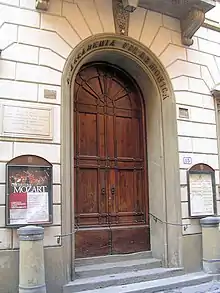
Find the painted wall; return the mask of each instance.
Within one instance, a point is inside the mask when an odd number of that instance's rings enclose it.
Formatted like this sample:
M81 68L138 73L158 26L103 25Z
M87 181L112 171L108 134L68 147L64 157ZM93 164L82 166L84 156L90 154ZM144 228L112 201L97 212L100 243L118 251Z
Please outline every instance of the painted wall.
M54 198L53 206L54 214L54 225L45 229L45 246L58 251L58 245L54 236L61 233L61 196L60 192L62 181L60 177L60 129L61 79L64 63L73 48L82 40L94 34L105 32L114 32L114 25L111 1L95 0L51 0L49 11L45 13L35 10L35 0L0 0L0 48L2 52L0 60L0 107L5 104L36 107L41 106L52 107L54 115L53 122L53 140L49 142L41 141L30 141L23 139L9 140L0 135L0 271L0 292L6 292L3 285L8 283L3 278L6 266L9 272L17 256L7 261L8 252L18 248L17 231L5 228L5 166L6 162L16 156L28 153L41 156L53 163L54 169L54 180L53 184ZM203 162L212 166L216 171L216 183L219 184L219 169L216 122L215 103L210 93L211 88L220 81L220 33L210 29L202 28L195 34L193 47L186 48L181 45L180 24L178 20L150 11L139 8L131 15L129 29L129 36L141 42L152 50L158 57L164 65L168 72L172 81L176 99L179 149L182 212L182 223L191 225L187 230L183 232L185 249L192 244L200 243L201 231L198 220L189 220L188 211L186 179L186 169L191 166L183 163L183 157L192 157L192 164ZM57 91L57 96L55 100L44 98L44 89L51 89ZM179 119L179 107L187 108L189 112L189 120ZM48 279L52 282L54 275L49 273ZM218 210L220 213L220 200L218 196ZM58 262L62 268L62 256ZM196 260L198 266L199 255ZM185 265L191 266L186 261Z

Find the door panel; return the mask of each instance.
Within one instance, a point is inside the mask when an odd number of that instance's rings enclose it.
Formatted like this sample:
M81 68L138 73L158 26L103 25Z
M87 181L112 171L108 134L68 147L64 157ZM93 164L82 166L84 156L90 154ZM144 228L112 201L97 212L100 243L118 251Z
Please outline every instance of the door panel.
M80 167L76 175L77 181L77 188L76 197L75 201L77 214L76 217L76 223L77 227L85 227L92 226L90 227L108 225L108 199L106 196L106 177L105 170L100 168L95 168L89 169Z
M134 226L130 227L124 227L112 228L112 254L116 254L129 253L150 250L150 240L149 229L145 226Z
M76 78L74 90L74 149L75 203L76 249L76 257L83 257L119 253L135 252L149 249L149 235L148 218L146 214L147 193L146 186L146 169L142 119L143 109L139 92L133 81L117 68L104 64L95 64L82 69Z
M82 157L84 155L89 156L96 156L97 154L97 126L97 115L95 114L83 113L79 113L78 121L79 125L78 132L78 138L79 152Z
M111 231L108 229L100 229L98 230L82 230L77 233L75 238L76 244L75 253L78 258L97 256L108 255L110 252L109 247L110 247L109 243L109 239L111 239Z
M133 187L134 185L133 170L119 170L118 175L118 182L117 205L117 209L118 213L123 212L135 211L134 200L136 197L136 193L135 195Z
M133 142L134 138L133 136L134 134L132 130L132 124L133 122L131 118L127 117L116 117L116 133L115 133L117 141L117 156L120 157L129 157L133 158L136 154L134 151L134 146L135 146ZM139 137L137 136L135 134L135 137Z
M145 217L146 219L144 204L141 191L142 191L142 185L140 179L139 181L141 171L137 171L122 169L118 169L115 173L116 180L115 178L114 182L116 183L110 182L109 187L115 186L115 194L110 196L109 200L111 203L111 208L114 203L114 208L109 209L109 216L111 220L111 225L133 225L145 223ZM111 193L111 190L108 191Z
M114 130L114 117L110 115L107 115L106 118L106 141L107 157L112 159L115 158L116 154L115 153L115 147Z
M78 197L77 202L78 206L77 207L78 212L82 214L89 213L97 213L98 211L98 187L98 174L97 169L81 169L79 170L78 179L78 192L80 196Z

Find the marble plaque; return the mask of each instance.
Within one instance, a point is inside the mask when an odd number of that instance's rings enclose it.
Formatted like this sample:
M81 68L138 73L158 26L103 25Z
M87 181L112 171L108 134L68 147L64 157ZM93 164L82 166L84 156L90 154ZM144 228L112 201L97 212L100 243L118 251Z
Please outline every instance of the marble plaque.
M17 137L26 138L47 139L52 139L52 109L50 108L25 107L8 105L3 105L2 108L3 119L2 132L2 136Z
M214 198L213 193L212 176L209 172L209 174L204 173L198 174L199 173L195 174L190 174L189 180L190 194L190 216L194 217L213 215L214 213Z
M52 90L44 89L44 98L47 99L56 99L57 93L55 90Z

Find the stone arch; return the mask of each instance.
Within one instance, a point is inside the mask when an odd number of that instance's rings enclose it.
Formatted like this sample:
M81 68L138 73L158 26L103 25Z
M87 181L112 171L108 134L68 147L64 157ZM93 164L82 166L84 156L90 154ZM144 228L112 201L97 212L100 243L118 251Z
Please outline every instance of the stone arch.
M62 184L62 232L65 234L71 233L73 220L74 218L73 213L74 209L71 195L73 191L73 171L73 133L72 104L73 82L79 70L84 64L94 61L106 61L119 66L128 72L136 80L140 87L145 100L147 111L147 133L150 133L148 146L149 158L148 166L150 187L149 185L150 212L166 222L181 223L180 189L179 178L179 163L177 137L176 112L173 89L168 74L159 60L149 49L139 42L128 37L111 34L98 34L82 41L72 52L68 58L65 65L62 80L62 98L61 107L62 135L61 160L62 164L61 168ZM181 227L157 223L151 220L151 243L153 256L161 258L166 266L178 266L182 264L181 255ZM69 268L74 267L74 262L70 261L74 258L74 237L63 237L64 259ZM66 273L68 276L68 268Z

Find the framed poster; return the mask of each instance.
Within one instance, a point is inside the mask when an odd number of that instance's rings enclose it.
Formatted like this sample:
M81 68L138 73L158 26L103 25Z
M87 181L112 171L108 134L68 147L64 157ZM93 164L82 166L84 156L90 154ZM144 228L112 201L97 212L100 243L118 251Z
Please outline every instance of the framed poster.
M9 162L6 167L7 184L6 189L6 226L17 227L34 224L47 225L52 223L52 168L49 164L39 165L32 164L28 165L16 164L12 164Z
M213 169L209 166L204 164L197 164L191 168L188 172L188 194L189 210L189 214L191 218L200 218L206 216L210 216L216 214L216 198L215 177L215 173Z

